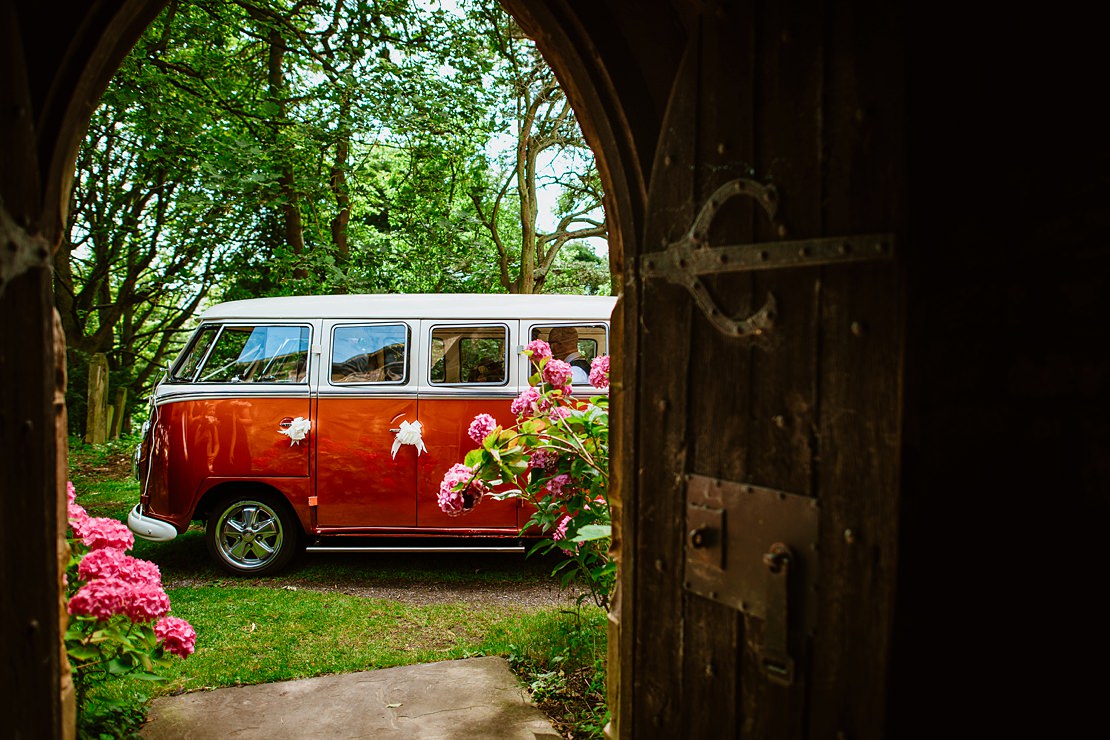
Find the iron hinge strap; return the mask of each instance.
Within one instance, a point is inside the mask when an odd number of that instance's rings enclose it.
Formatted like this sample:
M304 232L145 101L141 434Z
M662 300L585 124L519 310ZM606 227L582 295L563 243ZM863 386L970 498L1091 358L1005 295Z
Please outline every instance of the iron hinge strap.
M724 184L708 198L684 236L661 251L642 255L640 262L642 279L663 278L688 290L711 323L724 334L736 337L757 336L772 329L776 312L776 300L770 292L762 307L745 319L729 317L720 310L699 276L733 272L827 265L889 258L893 256L893 233L820 238L716 247L707 245L710 226L724 203L736 196L749 196L760 204L774 227L778 198L775 188L743 177ZM780 236L785 234L784 226L778 224L776 231Z
M642 273L645 278L665 278L672 282L686 284L689 276L774 269L820 266L892 258L894 235L889 233L839 237L833 237L717 247L693 246L685 240L671 244L666 250L642 256Z

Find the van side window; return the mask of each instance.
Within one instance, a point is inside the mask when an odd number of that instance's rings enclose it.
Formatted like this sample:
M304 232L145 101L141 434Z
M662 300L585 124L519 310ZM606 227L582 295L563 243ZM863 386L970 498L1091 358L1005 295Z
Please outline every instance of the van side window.
M259 326L224 326L221 331L199 375L199 382L222 383L305 383L309 340L308 327L263 325Z
M195 337L188 350L171 375L172 381L187 382L192 381L199 367L219 330L219 325L207 325L202 327Z
M406 381L408 358L408 327L402 324L392 325L341 326L335 328L333 334L331 364L331 383L397 383Z
M574 324L569 326L576 330L578 353L586 363L590 363L595 357L608 354L606 326L602 325L592 325ZM531 327L530 340L541 339L552 345L551 331L556 326L543 325Z
M507 363L508 329L502 326L464 327L436 327L432 332L430 382L434 384L503 384L507 382Z

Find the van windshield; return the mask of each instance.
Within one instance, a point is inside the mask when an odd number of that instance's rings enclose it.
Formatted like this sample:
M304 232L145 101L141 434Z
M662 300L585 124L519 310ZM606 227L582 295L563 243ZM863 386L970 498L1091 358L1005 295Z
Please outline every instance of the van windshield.
M194 356L202 346L206 349L211 340L195 342L175 375L175 379L212 383L304 383L306 379L309 327L264 325L260 326L226 326L222 327L198 374L185 372L199 361Z
M171 375L171 380L181 382L188 382L192 381L200 364L204 359L211 345L219 330L219 325L206 325L200 329L186 352Z

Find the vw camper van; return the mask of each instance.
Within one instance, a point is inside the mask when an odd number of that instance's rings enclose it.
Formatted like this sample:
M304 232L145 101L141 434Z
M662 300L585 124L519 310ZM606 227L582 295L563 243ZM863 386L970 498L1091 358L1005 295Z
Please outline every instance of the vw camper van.
M150 415L135 459L141 498L127 519L135 535L153 541L170 541L196 521L204 522L207 550L220 566L233 573L263 575L284 568L300 549L378 549L456 546L520 548L519 535L530 514L517 499L489 500L463 516L449 516L438 508L436 491L446 471L476 445L466 433L476 414L489 413L505 426L515 422L510 402L529 385L530 361L520 350L534 338L546 339L555 327L574 326L581 355L587 360L609 353L609 322L616 298L542 295L388 295L272 297L224 303L205 311L191 339L153 391ZM600 392L586 386L583 398Z

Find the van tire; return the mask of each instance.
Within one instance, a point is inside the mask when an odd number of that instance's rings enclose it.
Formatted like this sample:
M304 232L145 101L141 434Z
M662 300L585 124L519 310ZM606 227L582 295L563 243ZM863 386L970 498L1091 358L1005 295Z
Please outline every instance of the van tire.
M291 508L283 498L265 493L244 492L223 498L210 511L206 525L205 540L209 554L221 568L233 574L257 576L271 575L287 567L300 550L301 533L299 521Z

